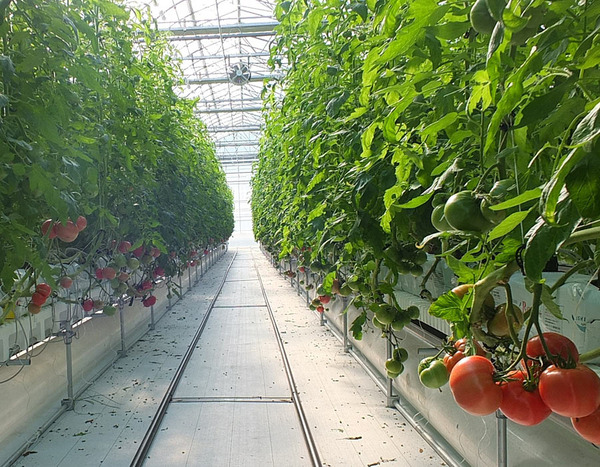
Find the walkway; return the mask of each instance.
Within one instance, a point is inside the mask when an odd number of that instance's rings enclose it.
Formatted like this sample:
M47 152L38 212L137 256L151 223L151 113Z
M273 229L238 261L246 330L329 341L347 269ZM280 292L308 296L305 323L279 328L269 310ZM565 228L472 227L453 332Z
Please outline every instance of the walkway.
M61 417L16 466L128 466L134 458L176 371L206 313L210 312L202 332L149 449L144 466L311 466L315 457L308 448L303 429L307 428L316 445L317 455L323 466L438 466L444 464L426 442L415 433L397 411L385 407L385 398L376 385L307 307L305 303L268 262L257 246L231 248L228 254L204 276L197 286L158 323L156 330L151 331L92 386L76 403L75 410ZM303 427L294 400L297 394L307 424ZM278 343L278 335L286 352L282 355ZM298 391L290 384L290 374ZM290 366L286 372L286 355ZM267 304L272 312L274 327Z

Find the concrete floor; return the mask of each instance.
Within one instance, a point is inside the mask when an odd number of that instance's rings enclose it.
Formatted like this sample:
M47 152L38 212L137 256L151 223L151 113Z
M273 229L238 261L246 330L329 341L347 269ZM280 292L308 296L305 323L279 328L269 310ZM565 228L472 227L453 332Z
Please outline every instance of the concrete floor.
M385 398L377 386L349 354L344 353L339 341L324 327L283 277L279 275L249 238L238 238L231 242L229 253L202 278L196 287L135 346L84 393L76 403L75 410L62 416L15 466L128 466L135 453L172 378L233 257L237 253L226 281L160 428L145 465L180 466L311 466L298 418L291 402L291 390L258 279L260 275L279 330L281 334L307 420L324 466L438 466L444 464L431 448L396 411L385 407Z

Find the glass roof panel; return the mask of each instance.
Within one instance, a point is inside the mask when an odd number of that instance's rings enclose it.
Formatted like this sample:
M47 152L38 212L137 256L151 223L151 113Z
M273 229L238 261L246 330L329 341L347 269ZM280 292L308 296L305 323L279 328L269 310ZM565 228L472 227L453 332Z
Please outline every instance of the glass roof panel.
M206 124L217 146L217 153L224 164L254 160L258 150L258 141L263 120L261 94L265 80L275 78L267 63L271 43L274 37L273 28L277 24L274 14L275 1L267 0L125 0L128 5L145 10L147 7L160 29L170 31L172 44L182 61L185 83L179 91L182 96L197 100L197 113Z

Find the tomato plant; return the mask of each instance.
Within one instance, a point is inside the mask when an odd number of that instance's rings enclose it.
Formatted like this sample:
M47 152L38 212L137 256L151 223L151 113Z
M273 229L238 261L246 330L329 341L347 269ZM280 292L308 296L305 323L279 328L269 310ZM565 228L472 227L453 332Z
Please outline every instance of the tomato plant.
M70 274L69 265L79 263L78 274L89 274L95 264L110 262L118 245L123 254L142 244L156 266L166 267L159 252L176 251L177 255L170 264L172 274L178 274L181 260L189 250L208 247L212 238L228 239L233 229L233 199L203 123L195 116L195 103L178 95L176 88L181 83L179 64L172 58L173 50L145 13L131 11L116 3L85 0L64 3L44 0L35 4L28 2L5 2L0 30L3 40L0 100L3 108L0 142L0 203L4 212L0 224L0 323L7 317L20 298L28 296L38 277L44 277L53 287L63 275Z
M600 86L596 77L598 46L594 26L600 18L600 11L584 1L495 2L488 0L466 3L410 0L403 2L280 2L275 11L280 24L271 59L272 68L285 76L265 89L265 98L269 105L258 163L252 181L252 206L255 238L275 257L294 260L330 281L336 278L343 280L359 313L349 329L360 340L364 329L373 327L396 346L402 329L421 315L408 313L395 301L394 291L404 274L418 277L422 297L431 301L428 313L449 323L453 339L479 343L495 364L499 381L516 368L526 355L546 365L561 359L545 359L545 351L523 347L533 334L545 331L540 318L542 307L561 321L563 311L555 302L556 292L576 272L593 275L600 264L596 251L600 216L600 164L595 156L600 148ZM520 271L531 294L531 306L526 309L496 306L497 291L506 297L498 303L513 303L510 281ZM429 287L438 265L445 261L461 286L435 297ZM460 364L478 351L473 348L449 350L446 361L453 375ZM545 280L546 269L566 271L556 283ZM485 386L498 397L491 368ZM294 65L284 70L282 57ZM563 356L559 348L549 353Z

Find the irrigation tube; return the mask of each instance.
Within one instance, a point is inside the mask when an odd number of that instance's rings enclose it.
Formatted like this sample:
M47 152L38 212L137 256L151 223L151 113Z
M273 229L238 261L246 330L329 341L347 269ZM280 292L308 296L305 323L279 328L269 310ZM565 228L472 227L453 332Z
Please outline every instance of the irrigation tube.
M286 374L292 395L292 400L297 413L308 450L314 467L321 467L322 465L310 428L301 404L300 398L287 356L281 336L277 326L273 312L264 287L259 269L254 264L267 310L273 327L284 365Z
M225 283L229 272L237 254L238 253L234 253L233 257L213 298L196 332L183 357L181 362L162 399L155 415L130 465L137 467L142 465L165 415L169 404L186 368L189 361L203 332L214 306Z

